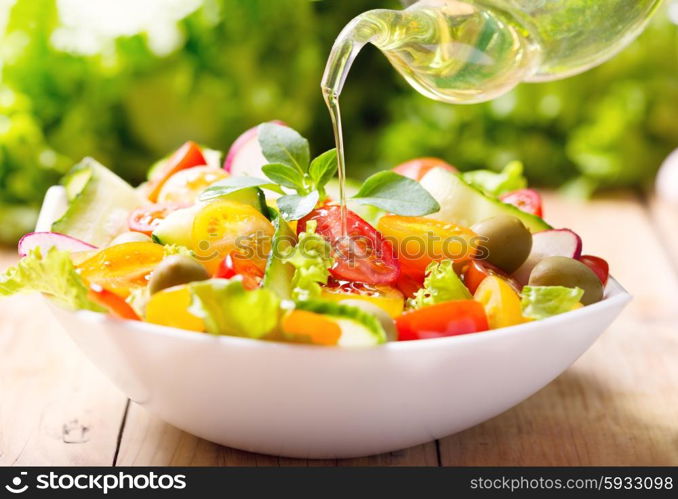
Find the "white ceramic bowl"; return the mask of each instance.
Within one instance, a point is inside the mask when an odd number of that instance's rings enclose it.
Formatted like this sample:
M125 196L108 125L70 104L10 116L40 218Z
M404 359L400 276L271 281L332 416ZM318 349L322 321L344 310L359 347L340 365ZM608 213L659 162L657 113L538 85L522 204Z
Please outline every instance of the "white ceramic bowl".
M196 333L142 323L122 321L91 312L72 313L53 307L56 317L83 351L132 399L175 426L203 438L234 448L281 456L319 458L364 456L408 447L464 430L503 412L539 390L570 366L612 322L631 298L616 281L610 280L604 301L553 318L500 330L439 339L394 343L367 349L344 349L277 343Z

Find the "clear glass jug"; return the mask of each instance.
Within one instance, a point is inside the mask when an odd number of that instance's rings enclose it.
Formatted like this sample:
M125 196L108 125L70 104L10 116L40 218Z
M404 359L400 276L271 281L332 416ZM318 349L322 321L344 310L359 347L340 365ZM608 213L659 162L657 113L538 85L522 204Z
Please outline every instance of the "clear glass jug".
M404 10L377 9L363 13L348 24L337 38L326 67L321 86L327 94L339 95L353 59L366 43L372 43L380 49L393 65L416 90L433 99L453 103L471 103L489 100L506 92L522 81L545 81L567 77L586 70L607 60L624 47L640 33L661 0L420 0Z

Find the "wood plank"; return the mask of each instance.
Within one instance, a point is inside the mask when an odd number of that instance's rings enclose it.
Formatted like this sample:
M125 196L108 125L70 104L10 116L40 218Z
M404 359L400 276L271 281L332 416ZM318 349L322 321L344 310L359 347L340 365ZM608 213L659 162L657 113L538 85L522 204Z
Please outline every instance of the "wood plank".
M546 196L546 216L555 226L572 228L583 237L585 253L599 254L609 261L614 276L633 294L635 299L602 338L564 374L543 390L515 408L492 420L462 433L440 440L442 465L678 465L678 363L674 362L678 355L678 314L675 300L678 295L678 281L643 205L631 194L618 194L583 203L550 195Z
M121 421L127 399L116 389L92 366L55 322L40 296L21 296L0 299L0 397L0 465L36 466L41 465L110 465L113 461ZM4 251L0 256L0 268L4 269L16 259Z
M332 460L314 460L283 458L250 453L217 445L184 432L164 422L139 405L131 404L121 443L117 465L122 466L437 466L437 454L435 442L396 452L356 459Z

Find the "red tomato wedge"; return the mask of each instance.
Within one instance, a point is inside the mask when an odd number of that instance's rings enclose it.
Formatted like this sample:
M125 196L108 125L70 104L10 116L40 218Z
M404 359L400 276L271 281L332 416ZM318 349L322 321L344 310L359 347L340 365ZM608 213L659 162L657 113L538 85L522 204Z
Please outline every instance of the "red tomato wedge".
M203 166L208 164L203 155L200 147L195 142L189 141L184 144L154 173L147 186L148 192L147 198L156 203L159 194L165 182L175 173L181 170L197 166Z
M504 202L515 206L523 211L543 218L543 206L542 199L539 193L535 190L526 188L507 193L500 196L500 200Z
M235 250L224 258L220 263L216 272L215 277L220 278L229 279L237 275L243 276L243 286L249 290L255 289L259 287L264 275L264 270L253 261L240 256Z
M172 212L188 206L186 203L176 203L158 203L151 205L139 207L130 214L128 221L128 226L131 231L141 232L150 236L155 229L159 224L163 220Z
M117 318L131 320L141 320L139 317L129 304L122 298L116 294L96 284L92 284L89 289L88 296L89 299L108 310L111 315Z
M596 256L590 255L583 255L578 259L590 268L598 277L603 285L604 286L607 284L609 276L609 266L608 262L601 258Z
M412 298L419 289L423 287L424 275L416 275L405 273L401 267L401 273L396 283L397 289L407 298Z
M457 300L437 304L402 314L396 320L399 341L427 339L466 334L489 330L487 318L482 304L473 300Z
M399 174L412 179L418 181L429 171L434 168L443 168L449 171L456 173L458 170L454 167L443 160L438 158L427 157L410 160L393 168L393 171Z
M507 281L516 292L520 292L521 288L520 284L515 280L510 277L507 273L486 261L472 260L465 269L463 273L464 279L464 283L471 293L474 295L478 287L485 278L491 276L497 276Z
M333 205L316 209L298 222L297 233L305 231L307 223L311 220L317 221L317 233L321 235L330 243L335 264L330 270L332 276L339 280L356 281L372 284L392 284L396 282L400 273L399 263L392 245L372 226L352 211L347 210L347 224L348 238L342 239L341 220L341 210L339 206Z

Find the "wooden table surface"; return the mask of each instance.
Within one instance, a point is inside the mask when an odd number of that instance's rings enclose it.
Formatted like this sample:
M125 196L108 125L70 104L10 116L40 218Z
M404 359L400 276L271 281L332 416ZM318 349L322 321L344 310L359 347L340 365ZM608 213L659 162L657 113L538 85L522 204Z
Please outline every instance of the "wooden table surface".
M572 228L583 237L586 252L606 257L616 277L636 298L598 342L558 379L518 406L485 423L461 433L398 452L350 460L310 461L258 455L219 446L178 430L127 400L77 349L53 321L40 298L26 296L0 300L0 465L197 465L300 466L407 465L416 466L497 465L678 465L678 208L671 209L622 191L584 203L546 195L546 216L553 225ZM0 268L16 260L11 251L0 252Z

